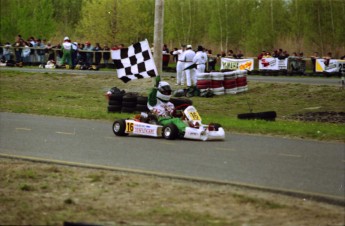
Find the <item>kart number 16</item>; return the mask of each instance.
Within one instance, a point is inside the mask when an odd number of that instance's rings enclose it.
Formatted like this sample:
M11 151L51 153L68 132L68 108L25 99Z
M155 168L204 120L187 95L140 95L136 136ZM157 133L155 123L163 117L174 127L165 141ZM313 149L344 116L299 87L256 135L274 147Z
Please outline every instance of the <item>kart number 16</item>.
M134 123L128 122L126 124L126 131L127 133L132 132L133 132L134 128Z

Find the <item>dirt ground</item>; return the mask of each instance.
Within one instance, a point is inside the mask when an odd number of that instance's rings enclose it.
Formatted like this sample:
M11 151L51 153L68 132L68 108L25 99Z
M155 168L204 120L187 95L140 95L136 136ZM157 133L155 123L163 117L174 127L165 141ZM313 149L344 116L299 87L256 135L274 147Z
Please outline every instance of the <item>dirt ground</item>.
M212 225L247 226L277 226L345 226L345 214L344 207L322 203L315 201L225 185L220 185L197 182L191 182L175 179L113 171L57 165L4 158L0 158L0 225L61 225L65 222L80 222L101 225Z
M312 112L295 114L291 116L290 115L290 119L294 119L302 121L310 121L321 122L336 123L340 123L345 124L345 112L344 112L324 111L322 112Z

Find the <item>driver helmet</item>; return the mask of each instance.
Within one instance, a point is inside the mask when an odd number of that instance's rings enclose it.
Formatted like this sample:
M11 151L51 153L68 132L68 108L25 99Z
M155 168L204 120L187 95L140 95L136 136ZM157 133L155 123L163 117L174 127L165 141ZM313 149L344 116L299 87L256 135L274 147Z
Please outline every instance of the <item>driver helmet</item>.
M168 102L170 100L171 94L172 91L170 86L169 83L164 81L160 81L158 87L157 94L157 98L162 101L164 102Z

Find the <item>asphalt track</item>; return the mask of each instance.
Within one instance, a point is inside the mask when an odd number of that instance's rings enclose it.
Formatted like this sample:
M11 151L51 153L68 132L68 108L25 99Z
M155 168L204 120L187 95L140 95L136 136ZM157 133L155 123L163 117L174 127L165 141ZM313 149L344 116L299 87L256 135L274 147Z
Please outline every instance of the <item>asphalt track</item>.
M287 193L321 200L332 201L345 205L344 191L345 143L325 142L277 137L226 133L226 141L204 142L200 141L182 140L169 141L162 138L150 138L133 136L123 137L116 137L111 130L112 122L106 121L86 120L11 113L2 112L0 116L0 157L15 157L38 161L45 161L57 163L125 171L171 177L237 185Z

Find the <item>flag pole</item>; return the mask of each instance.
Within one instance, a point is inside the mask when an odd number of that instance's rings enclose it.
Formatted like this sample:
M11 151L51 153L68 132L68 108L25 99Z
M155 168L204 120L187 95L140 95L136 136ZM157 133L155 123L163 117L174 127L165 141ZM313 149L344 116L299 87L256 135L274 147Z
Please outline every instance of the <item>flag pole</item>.
M164 0L155 0L155 9L154 30L154 44L153 42L154 48L153 56L157 69L158 75L161 76L162 72L162 56L163 36L163 31L164 11ZM151 83L155 84L155 78L153 78Z

